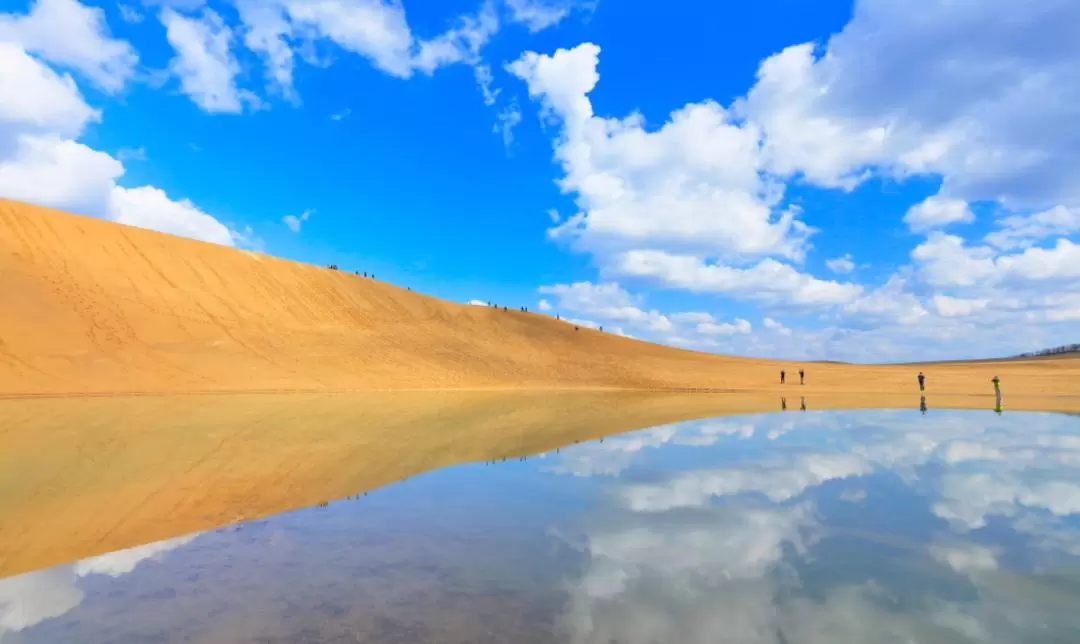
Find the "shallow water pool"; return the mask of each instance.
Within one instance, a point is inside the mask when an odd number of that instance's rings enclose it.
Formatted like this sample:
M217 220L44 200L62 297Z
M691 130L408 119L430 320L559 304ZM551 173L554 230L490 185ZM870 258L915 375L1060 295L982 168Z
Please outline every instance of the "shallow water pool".
M789 412L664 425L527 457L447 468L343 500L92 558L0 580L0 642L483 642L618 643L1080 642L1080 418L1065 415L945 411L801 412L795 404Z

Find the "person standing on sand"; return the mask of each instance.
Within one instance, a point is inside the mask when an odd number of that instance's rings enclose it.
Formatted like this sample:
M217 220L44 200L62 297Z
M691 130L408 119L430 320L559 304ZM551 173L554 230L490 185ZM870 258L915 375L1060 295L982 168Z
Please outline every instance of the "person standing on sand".
M780 370L780 384L785 384L785 382L786 374L784 370Z
M925 377L923 373L919 371L918 377L917 375L920 391L925 391Z
M787 406L786 397L782 396L781 401L781 408L782 412L787 410Z
M995 411L1000 412L1002 408L1002 395L1000 387L1000 381L999 377L995 375L992 379L993 384L995 392Z
M805 397L801 397L800 404L800 410L805 412L807 409L806 404Z
M805 384L804 383L804 374L805 376L804 370L800 368L799 370L800 384L801 385Z

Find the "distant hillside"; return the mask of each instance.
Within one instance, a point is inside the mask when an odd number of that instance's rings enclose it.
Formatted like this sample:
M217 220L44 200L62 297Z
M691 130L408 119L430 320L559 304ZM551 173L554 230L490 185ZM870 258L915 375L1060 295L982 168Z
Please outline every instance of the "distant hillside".
M1016 358L1040 357L1047 356L1053 356L1065 354L1080 354L1080 344L1069 344L1033 352L1018 354Z

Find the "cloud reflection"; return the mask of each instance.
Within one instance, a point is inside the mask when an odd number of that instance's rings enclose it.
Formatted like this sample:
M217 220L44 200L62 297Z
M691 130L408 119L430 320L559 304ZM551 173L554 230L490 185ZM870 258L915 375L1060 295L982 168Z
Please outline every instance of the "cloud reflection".
M714 450L715 459L687 458L687 462L728 461L722 466L681 468L651 457L626 436L620 477L607 484L606 506L586 528L585 562L581 576L569 583L569 599L562 623L567 639L576 644L678 642L801 643L910 642L1038 642L1059 633L1079 633L1080 577L1072 573L1080 557L1080 423L1075 417L1038 414L992 416L959 412L922 416L912 412L862 411L800 416L780 415L747 417L747 432L703 432L706 423L667 426L663 443ZM878 501L900 493L922 507L921 524L905 533L940 535L924 542L889 534L889 514L896 511ZM583 473L597 453L583 446L564 455ZM861 549L877 562L873 570L849 566L843 551L859 562ZM887 480L899 481L905 491L888 491ZM832 516L848 516L843 526L829 525ZM1009 531L985 532L992 521ZM856 502L859 512L833 510Z
M152 560L160 560L165 554L193 541L199 534L192 534L85 559L74 563L0 579L0 639L7 633L21 631L49 619L61 616L77 607L83 600L85 593L79 586L79 580L89 575L100 574L115 578L130 573L141 563Z

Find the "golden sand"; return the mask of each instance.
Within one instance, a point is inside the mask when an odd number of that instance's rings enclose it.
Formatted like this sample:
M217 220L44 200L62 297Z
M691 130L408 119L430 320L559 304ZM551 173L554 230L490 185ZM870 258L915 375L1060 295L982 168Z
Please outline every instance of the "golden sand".
M728 357L661 346L573 326L547 315L456 304L356 275L0 199L0 396L89 394L261 391L345 391L422 388L626 388L742 391L778 391L778 361ZM936 394L986 394L994 374L1003 378L1007 395L1080 395L1080 359L1067 359L940 364L923 366ZM865 366L815 362L808 365L807 393L892 393L915 390L917 366Z

